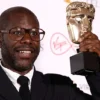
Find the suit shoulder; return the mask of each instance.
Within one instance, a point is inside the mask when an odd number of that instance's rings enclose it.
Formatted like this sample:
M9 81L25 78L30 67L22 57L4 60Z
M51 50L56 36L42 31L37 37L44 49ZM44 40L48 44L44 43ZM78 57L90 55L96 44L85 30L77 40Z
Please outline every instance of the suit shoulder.
M53 84L64 85L64 84L67 85L73 85L73 82L69 77L57 74L45 74L44 77L44 81L47 83Z
M68 77L63 75L57 74L50 74L52 73L48 74L44 74L38 71L35 72L37 73L40 78L41 76L42 81L46 84L59 85L66 85L75 86L76 88L76 84L73 84L73 81Z

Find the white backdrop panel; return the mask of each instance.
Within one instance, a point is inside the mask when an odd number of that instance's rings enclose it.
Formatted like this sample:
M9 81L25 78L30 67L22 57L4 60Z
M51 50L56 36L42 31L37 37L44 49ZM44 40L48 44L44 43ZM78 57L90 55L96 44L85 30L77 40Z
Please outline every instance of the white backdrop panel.
M40 0L0 0L1 1L0 6L0 13L6 9L10 7L17 6L23 6L28 8L34 12L37 16L40 22L40 27L44 29L46 32L45 38L44 39L41 43L41 51L39 56L35 63L36 69L44 73L56 73L67 76L70 76L74 83L76 83L78 87L84 91L85 92L90 94L90 91L87 83L84 77L82 76L71 75L70 72L70 64L69 57L72 55L76 54L76 51L75 51L78 46L79 45L74 45L70 40L68 34L66 24L66 8L68 4L69 3L64 1L69 1L71 2L76 0ZM100 33L99 27L100 17L99 10L100 12L100 0L78 0L77 1L84 1L90 3L92 3L95 7L96 11L95 18L93 22L93 32L99 36L100 37L99 33Z

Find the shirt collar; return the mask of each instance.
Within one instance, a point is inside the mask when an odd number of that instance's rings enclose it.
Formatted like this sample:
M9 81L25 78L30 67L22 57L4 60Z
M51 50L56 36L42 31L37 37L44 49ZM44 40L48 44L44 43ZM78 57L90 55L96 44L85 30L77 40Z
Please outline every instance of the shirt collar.
M0 65L9 78L13 83L16 83L18 78L18 77L21 75L17 73L12 71L12 70L9 69L4 67L0 61ZM34 68L32 68L32 70L23 76L27 76L25 77L29 78L30 82L28 83L31 84L32 78L34 72Z

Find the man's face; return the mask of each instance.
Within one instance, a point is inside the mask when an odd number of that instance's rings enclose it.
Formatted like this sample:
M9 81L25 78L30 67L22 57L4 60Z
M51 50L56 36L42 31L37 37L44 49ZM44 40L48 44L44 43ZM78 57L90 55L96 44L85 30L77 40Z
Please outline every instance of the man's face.
M29 34L29 33L24 35L24 37L20 40L16 40L9 38L9 33L3 33L2 36L1 46L2 60L3 65L8 68L14 71L20 72L27 71L31 70L32 66L32 65L36 59L39 53L40 49L40 42L37 42L32 40L30 35ZM26 29L39 28L38 22L37 22L36 18L29 15L24 16L24 14L18 14L17 16L17 14L14 16L9 16L11 17L7 28L5 29L8 30L9 30L15 27L25 28Z
M73 38L72 41L77 43L79 38L83 33L84 35L84 32L87 32L92 30L92 22L94 17L93 13L92 13L88 10L84 8L80 8L82 9L73 10L71 11L71 15L68 19L67 17L67 24L69 32L69 35L73 35L69 37Z

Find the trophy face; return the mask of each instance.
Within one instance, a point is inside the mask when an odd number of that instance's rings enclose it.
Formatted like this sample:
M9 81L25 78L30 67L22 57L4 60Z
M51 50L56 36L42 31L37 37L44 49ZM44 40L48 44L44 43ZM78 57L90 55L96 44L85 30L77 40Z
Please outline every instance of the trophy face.
M73 43L79 44L79 40L80 36L84 34L84 33L92 30L92 22L94 18L94 13L88 8L84 7L80 7L80 5L85 4L82 2L75 2L74 5L72 5L72 7L73 8L69 10L67 7L68 11L67 12L67 19L66 17L67 21L67 25L68 31L70 38ZM78 3L79 3L78 7L75 5ZM73 7L74 6L75 6L77 7ZM70 5L71 7L71 4Z

